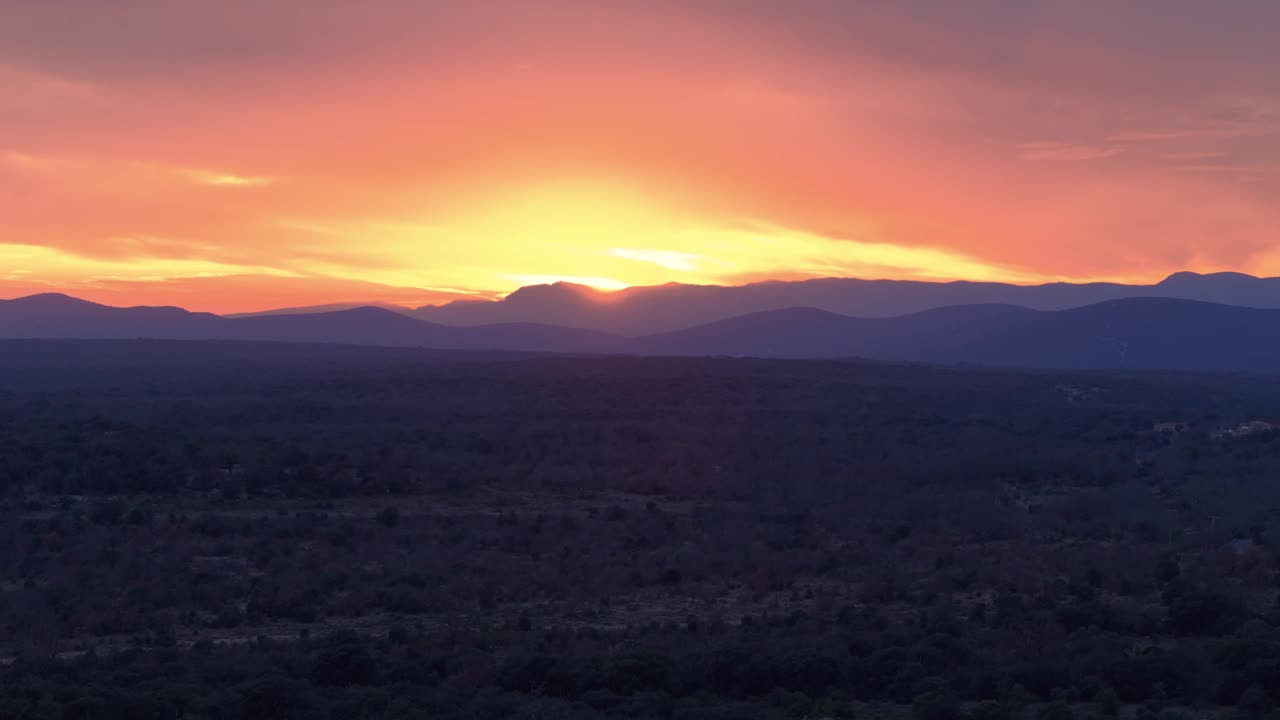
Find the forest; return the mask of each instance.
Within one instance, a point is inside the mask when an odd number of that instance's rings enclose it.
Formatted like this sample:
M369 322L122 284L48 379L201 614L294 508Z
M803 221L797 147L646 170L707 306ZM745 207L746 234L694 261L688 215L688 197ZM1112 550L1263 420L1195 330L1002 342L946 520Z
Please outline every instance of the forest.
M839 718L1018 720L1280 718L1280 430L1280 375L1028 371L841 361L486 355L307 346L101 341L6 344L0 363L0 718L40 720L538 719L765 720Z

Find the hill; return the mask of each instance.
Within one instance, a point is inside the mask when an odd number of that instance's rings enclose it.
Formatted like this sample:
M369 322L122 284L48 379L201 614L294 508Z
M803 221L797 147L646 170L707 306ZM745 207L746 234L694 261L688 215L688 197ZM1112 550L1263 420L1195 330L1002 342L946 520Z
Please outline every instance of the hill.
M810 309L794 309L754 314L685 330L638 339L629 349L640 354L731 355L791 358L863 357L886 360L1047 368L1112 368L1280 371L1280 341L1271 330L1280 320L1280 310L1261 310L1162 298L1133 298L1060 311L1039 311L1003 305L978 305L944 308L891 319L852 318Z
M511 323L482 327L454 327L421 321L387 309L368 307L326 312L229 318L170 307L160 308L145 307L115 308L56 294L47 294L0 302L0 338L49 339L61 338L110 339L236 340L320 343L396 347L423 347L439 349L557 351L607 350L614 339L596 332L522 323Z
M524 287L496 302L469 300L419 308L411 314L421 319L453 325L476 325L517 321L578 327L625 335L645 335L674 331L752 313L803 306L863 318L888 318L956 305L1003 304L1041 310L1064 310L1112 300L1139 297L1160 297L1280 310L1280 279L1254 277L1237 273L1200 274L1183 272L1152 285L1054 283L1032 286L975 282L930 282L834 278L787 282L777 281L735 286L708 286L672 284L607 292L568 283Z
M676 331L628 338L601 332L534 323L502 323L458 327L423 321L381 308L365 307L333 312L229 318L171 308L111 308L56 294L0 302L0 338L47 338L266 341L432 349L648 355L747 356L770 358L864 358L895 361L1049 368L1115 368L1280 371L1280 341L1272 330L1280 320L1280 310L1257 309L1165 298L1127 298L1056 312L1001 304L958 305L889 318L852 317L807 306L751 313Z

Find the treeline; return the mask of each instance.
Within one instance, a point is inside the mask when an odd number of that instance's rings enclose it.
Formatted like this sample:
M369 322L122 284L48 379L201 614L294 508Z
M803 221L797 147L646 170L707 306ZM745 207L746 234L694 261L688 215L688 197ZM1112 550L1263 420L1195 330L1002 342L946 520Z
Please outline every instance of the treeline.
M1280 698L1280 621L1275 540L1280 534L1280 443L1273 429L1227 438L1216 430L1269 416L1280 403L1280 386L1268 377L1033 373L841 363L696 359L536 359L517 362L329 365L319 358L302 373L221 371L215 378L66 384L0 393L0 718L743 718L864 717L905 718L1271 717Z
M5 671L0 693L0 716L16 718L189 718L261 720L340 718L732 718L858 717L908 713L918 718L1109 718L1274 717L1280 627L1258 617L1236 626L1238 632L1201 641L1168 643L1134 654L1125 636L1096 628L1070 633L1064 646L999 662L972 640L1016 631L1017 612L991 620L957 617L940 610L922 611L902 623L863 609L846 608L832 618L814 618L805 613L747 619L734 627L704 626L692 621L679 627L639 628L620 633L540 628L537 619L498 632L425 634L410 627L395 627L379 638L340 633L314 640L174 647L162 643L112 654L51 661L20 658Z

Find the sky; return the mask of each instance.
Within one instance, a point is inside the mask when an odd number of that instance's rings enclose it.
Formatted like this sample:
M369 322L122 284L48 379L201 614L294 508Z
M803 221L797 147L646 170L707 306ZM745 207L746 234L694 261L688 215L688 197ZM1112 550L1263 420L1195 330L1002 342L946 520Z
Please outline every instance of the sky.
M410 0L0 0L0 298L54 290L116 305L169 304L223 313L356 300L416 305L500 296L522 285L567 279L605 289L673 282L725 284L825 276L1032 282L1107 280L1149 282L1181 269L1280 275L1280 6L1272 0L552 0L496 2Z

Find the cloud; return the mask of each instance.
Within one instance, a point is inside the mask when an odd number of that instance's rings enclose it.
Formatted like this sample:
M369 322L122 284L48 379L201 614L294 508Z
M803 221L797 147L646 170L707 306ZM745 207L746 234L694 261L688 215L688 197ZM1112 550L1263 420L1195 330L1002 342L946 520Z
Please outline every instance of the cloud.
M1125 151L1124 147L1115 145L1101 146L1048 142L1023 143L1019 148L1019 156L1025 160L1070 161L1085 161L1113 157Z
M509 289L514 277L583 277L622 283L839 273L1017 278L1154 277L1185 265L1267 271L1280 233L1280 192L1271 180L1280 161L1279 3L1238 0L1229 12L1198 0L1145 0L1109 5L1058 0L864 0L655 0L643 4L556 0L534 3L426 3L415 0L224 2L185 0L62 0L10 4L0 28L0 206L5 235L79 259L85 277L100 277L99 262L127 261L149 278L169 260L369 280L382 284ZM783 230L770 244L740 230L743 216ZM550 201L531 190L569 186ZM627 187L624 201L597 188Z
M1214 132L1204 129L1191 129L1189 130L1155 131L1134 131L1118 133L1107 136L1107 140L1115 142L1156 142L1212 136Z
M88 260L38 246L0 244L0 268L4 268L0 296L6 299L43 292L66 292L92 301L115 305L150 304L178 305L193 310L234 313L340 302L373 302L398 304L412 307L495 295L466 289L405 287L316 274L293 274L270 268L212 263L199 260Z
M1174 170L1179 172L1215 176L1228 177L1240 182L1269 183L1280 180L1280 165L1268 166L1221 164L1199 163L1201 164L1187 164L1175 166Z
M257 187L275 184L278 180L272 177L262 176L249 176L230 173L213 172L194 170L187 170L182 173L195 182L202 184L216 187L239 188Z
M29 112L54 108L72 106L101 100L105 94L102 89L90 83L68 79L54 74L36 69L19 67L5 64L4 57L0 55L0 89L4 92L5 106L8 111Z
M1122 143L1153 143L1202 138L1228 138L1267 134L1280 131L1280 128L1269 123L1257 124L1231 124L1174 130L1150 131L1136 131L1117 133L1106 136L1108 141Z
M26 153L15 151L7 151L0 154L0 160L11 166L22 169L39 171L44 170L50 167L51 163L47 158L43 158Z
M1205 138L1227 139L1271 135L1280 133L1280 113L1273 104L1280 100L1280 94L1266 101L1251 101L1241 105L1239 101L1226 101L1222 106L1205 110L1200 118L1183 123L1182 126L1163 129L1130 131L1110 134L1106 139L1111 142L1156 143Z
M611 248L609 252L612 256L654 264L669 269L681 272L694 272L698 270L700 265L706 263L708 259L698 254L671 250L664 250L629 248Z
M1194 160L1220 157L1226 154L1224 151L1184 151L1178 152L1161 153L1157 156L1163 159L1174 160Z

